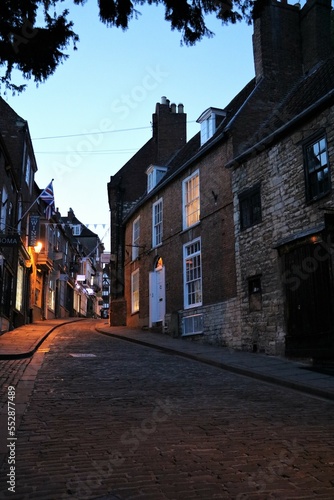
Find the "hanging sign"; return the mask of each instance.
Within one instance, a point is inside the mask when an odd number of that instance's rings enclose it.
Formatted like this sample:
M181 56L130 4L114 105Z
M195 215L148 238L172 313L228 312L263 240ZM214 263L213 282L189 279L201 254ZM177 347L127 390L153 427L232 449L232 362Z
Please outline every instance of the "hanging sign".
M28 246L36 246L38 241L40 237L40 216L36 215L30 215L29 218L29 227L28 242Z

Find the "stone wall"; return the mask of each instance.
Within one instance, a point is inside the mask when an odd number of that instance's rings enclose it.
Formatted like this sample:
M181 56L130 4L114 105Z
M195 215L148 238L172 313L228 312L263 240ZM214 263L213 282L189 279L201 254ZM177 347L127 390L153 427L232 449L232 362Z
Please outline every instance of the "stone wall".
M241 327L243 348L249 350L256 349L271 354L284 354L285 337L286 331L284 309L284 293L281 264L277 248L280 242L309 230L314 231L324 223L324 212L326 208L333 211L334 205L333 192L312 203L306 201L306 193L304 169L303 142L320 130L326 131L330 165L334 165L334 132L333 128L334 108L322 112L317 118L305 123L284 139L232 171L232 187L234 195L234 217L236 232L237 285L241 306ZM240 211L238 193L259 183L261 187L262 221L247 229L240 231ZM260 310L250 311L249 294L249 279L255 276L261 277L262 297L262 306Z

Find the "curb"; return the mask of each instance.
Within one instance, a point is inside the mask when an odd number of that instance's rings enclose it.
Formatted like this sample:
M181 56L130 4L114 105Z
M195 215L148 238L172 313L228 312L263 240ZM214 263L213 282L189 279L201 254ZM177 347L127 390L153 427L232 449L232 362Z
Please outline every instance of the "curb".
M162 351L166 353L180 356L189 359L201 362L233 373L251 378L268 383L291 389L310 395L334 401L334 394L324 389L313 387L300 383L278 378L277 377L256 372L221 362L213 360L189 353L180 351L167 347L161 346L145 341L128 337L113 333L100 330L96 327L96 331L102 334L149 347Z
M28 351L23 352L19 353L15 353L0 354L0 360L15 360L28 358L33 356L33 355L52 332L58 328L65 325L86 319L87 318L78 318L80 319L75 319L68 321L63 322L55 325L49 330L45 333L39 339L32 348Z

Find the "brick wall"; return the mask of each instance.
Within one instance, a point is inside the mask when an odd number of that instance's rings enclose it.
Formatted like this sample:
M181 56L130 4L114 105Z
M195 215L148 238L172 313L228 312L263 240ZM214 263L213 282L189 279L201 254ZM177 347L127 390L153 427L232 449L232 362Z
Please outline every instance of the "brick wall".
M183 245L196 238L201 237L203 306L186 310L186 314L202 311L205 317L203 340L215 343L240 346L240 338L236 300L236 289L234 247L233 207L231 191L230 172L223 167L224 144L183 172L153 196L136 211L126 225L126 245L131 245L133 220L140 215L140 244L141 248L139 259L135 262L131 261L131 247L126 246L125 272L126 277L127 321L130 326L149 326L149 272L153 271L157 256L162 257L165 268L166 290L166 306L167 330L170 334L175 335L175 314L181 324L184 307L183 286ZM200 188L201 222L185 232L182 227L182 181L198 169L200 173ZM163 198L163 244L155 249L151 249L152 233L152 206L159 198ZM131 274L136 268L140 268L140 312L131 316L130 278Z

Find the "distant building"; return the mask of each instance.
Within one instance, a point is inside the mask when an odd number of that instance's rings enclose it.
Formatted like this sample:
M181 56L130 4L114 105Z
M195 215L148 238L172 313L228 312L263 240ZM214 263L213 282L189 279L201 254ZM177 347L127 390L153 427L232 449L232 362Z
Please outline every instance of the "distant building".
M59 213L46 214L47 202L43 200L44 189L39 188L34 179L37 167L27 122L21 117L0 97L0 333L37 320L75 316L99 316L98 300L101 296L102 282L102 266L100 260L104 248L98 237L76 219L72 211L69 215L71 222L62 219Z

